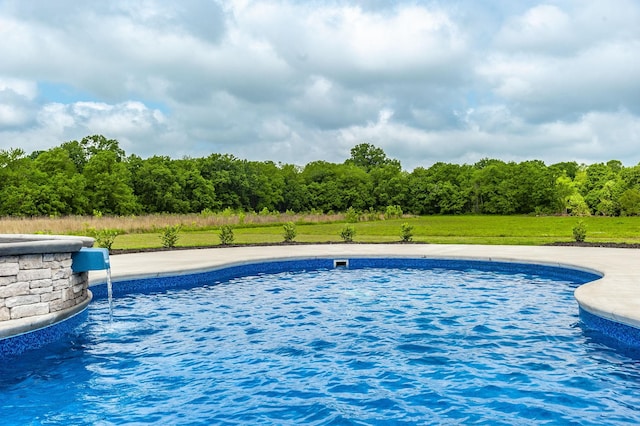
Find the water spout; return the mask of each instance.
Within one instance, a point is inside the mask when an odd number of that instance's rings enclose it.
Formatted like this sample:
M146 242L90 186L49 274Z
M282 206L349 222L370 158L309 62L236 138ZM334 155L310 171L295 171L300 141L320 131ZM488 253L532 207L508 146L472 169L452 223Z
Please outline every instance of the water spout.
M83 248L72 255L72 270L75 272L84 272L92 270L105 270L107 277L107 287L109 310L109 315L110 321L112 321L113 313L112 283L111 276L111 272L109 254L108 250L104 248Z

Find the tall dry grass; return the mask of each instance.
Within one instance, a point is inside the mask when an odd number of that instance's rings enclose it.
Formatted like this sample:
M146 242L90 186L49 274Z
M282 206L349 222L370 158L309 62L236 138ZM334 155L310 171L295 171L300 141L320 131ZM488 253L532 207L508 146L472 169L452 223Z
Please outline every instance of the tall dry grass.
M216 228L225 225L260 225L277 224L289 222L300 223L324 223L344 220L345 214L292 214L286 213L265 215L252 213L228 214L195 214L173 215L166 214L135 216L72 216L53 218L46 217L24 218L8 217L0 218L0 234L47 234L72 235L87 234L89 230L117 230L121 233L138 233L153 232L168 226L181 225L184 230L199 230Z

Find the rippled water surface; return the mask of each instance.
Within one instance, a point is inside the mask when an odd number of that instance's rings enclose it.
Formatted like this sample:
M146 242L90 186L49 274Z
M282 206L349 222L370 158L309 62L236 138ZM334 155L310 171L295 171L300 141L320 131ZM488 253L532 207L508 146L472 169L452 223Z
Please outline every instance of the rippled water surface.
M600 337L580 328L572 284L532 276L499 274L477 271L374 269L340 269L248 277L209 287L129 296L116 299L114 322L109 324L106 300L93 302L88 319L72 339L3 363L0 367L0 416L4 424L107 424L142 423L173 424L527 424L640 424L640 357L604 344Z

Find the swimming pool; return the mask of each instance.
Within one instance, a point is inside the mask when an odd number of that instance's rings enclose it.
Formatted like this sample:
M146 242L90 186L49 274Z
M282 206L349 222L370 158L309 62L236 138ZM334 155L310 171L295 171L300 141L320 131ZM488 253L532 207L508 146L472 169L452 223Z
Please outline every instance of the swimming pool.
M601 335L582 328L571 291L594 276L547 267L476 262L444 262L420 260L360 260L349 260L349 268L333 268L333 264L269 262L245 277L246 265L217 274L219 282L198 278L191 289L187 277L172 281L179 288L161 289L170 279L150 280L143 293L120 295L116 301L115 321L109 324L106 300L98 298L89 309L87 321L68 339L2 364L0 384L3 404L0 412L5 422L68 423L78 424L142 422L208 424L382 424L449 423L526 424L534 420L552 423L609 424L638 423L640 412L635 406L640 385L637 353L610 347ZM119 291L126 293L127 283Z

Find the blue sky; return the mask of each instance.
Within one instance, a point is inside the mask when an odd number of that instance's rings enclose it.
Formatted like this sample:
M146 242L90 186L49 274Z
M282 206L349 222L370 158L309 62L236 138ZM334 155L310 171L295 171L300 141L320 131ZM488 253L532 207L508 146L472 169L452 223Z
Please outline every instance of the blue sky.
M157 1L0 0L0 149L21 148L29 152L95 134L117 139L128 154L200 157L216 152L253 160L266 160L303 165L316 160L343 162L352 146L366 141L380 147L409 170L437 162L472 163L486 157L514 161L540 159L549 164L566 160L590 164L619 158L626 166L640 163L640 4L638 0L512 1L295 1L209 0Z

